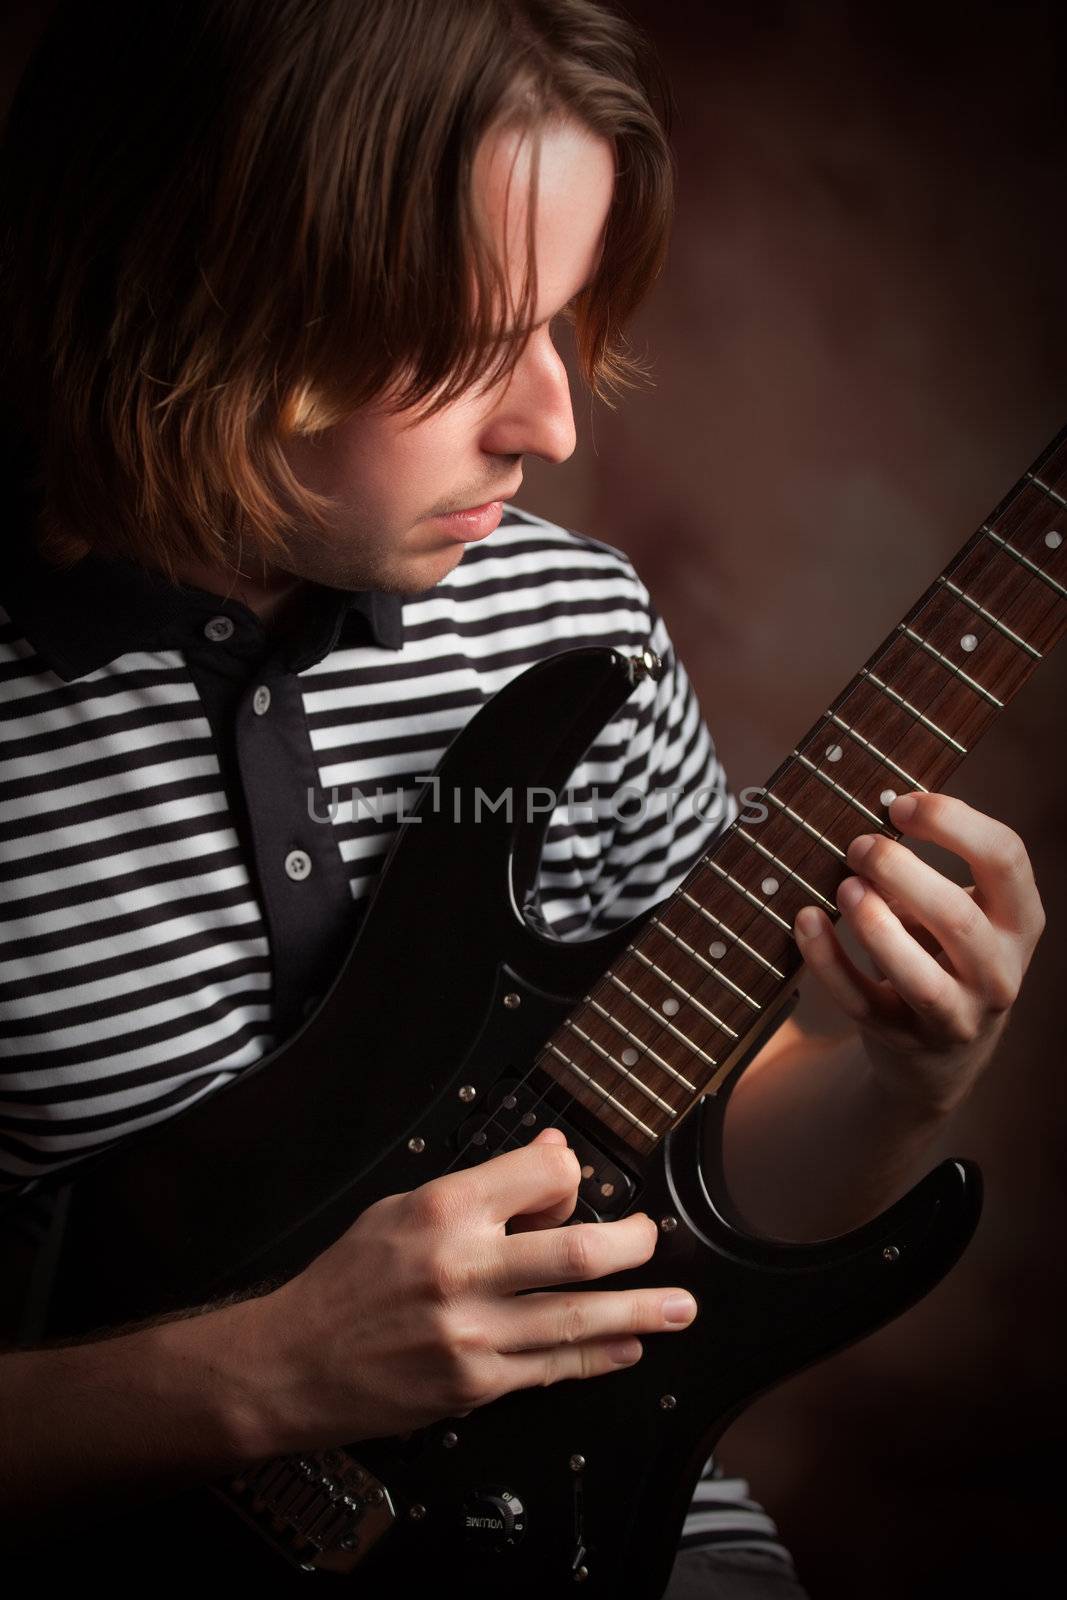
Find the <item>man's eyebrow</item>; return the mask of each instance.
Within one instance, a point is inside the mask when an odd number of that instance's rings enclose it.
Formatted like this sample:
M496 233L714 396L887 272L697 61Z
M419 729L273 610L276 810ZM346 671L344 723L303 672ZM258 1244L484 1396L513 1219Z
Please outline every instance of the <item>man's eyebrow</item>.
M589 284L585 284L572 295L569 300L555 312L535 323L531 324L526 328L510 328L503 330L500 336L502 340L516 339L526 332L531 332L546 325L571 309L574 303L585 290L589 288Z

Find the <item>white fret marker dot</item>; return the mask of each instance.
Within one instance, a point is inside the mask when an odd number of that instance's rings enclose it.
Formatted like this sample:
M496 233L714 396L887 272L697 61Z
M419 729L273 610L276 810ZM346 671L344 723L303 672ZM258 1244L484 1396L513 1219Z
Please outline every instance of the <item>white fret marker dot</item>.
M761 889L764 894L769 896L775 893L779 887L779 881L772 877L766 877L761 884Z
M896 791L887 788L881 792L880 797L881 804L888 807L897 797Z
M719 959L725 955L727 947L724 942L717 940L711 942L708 948L711 956L715 959Z
M639 1057L637 1050L631 1047L627 1047L622 1051L621 1058L624 1065L631 1067L637 1064Z
M670 996L661 1001L662 1009L664 1013L670 1016L676 1015L680 1008L680 1002L675 998Z
M842 747L838 744L831 744L825 750L826 759L832 762L836 762L840 760L843 754Z
M960 644L962 649L967 652L971 652L977 648L978 642L977 636L972 633L968 633L961 637Z
M1062 543L1062 536L1060 532L1056 530L1051 530L1045 536L1044 542L1048 548L1053 549L1059 548Z

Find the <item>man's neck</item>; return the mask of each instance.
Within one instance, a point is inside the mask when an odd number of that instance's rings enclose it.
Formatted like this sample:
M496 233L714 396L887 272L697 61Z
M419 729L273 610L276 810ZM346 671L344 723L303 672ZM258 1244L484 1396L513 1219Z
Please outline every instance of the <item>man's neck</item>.
M253 611L269 631L279 631L284 628L301 605L307 589L305 580L283 572L261 573L256 576L194 561L184 561L176 566L176 575L179 583L194 586L223 598L236 599Z

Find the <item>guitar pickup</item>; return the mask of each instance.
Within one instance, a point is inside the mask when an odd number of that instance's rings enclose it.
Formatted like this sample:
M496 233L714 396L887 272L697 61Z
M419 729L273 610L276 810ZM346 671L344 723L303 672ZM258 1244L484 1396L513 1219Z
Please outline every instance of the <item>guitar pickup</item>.
M557 1114L553 1106L527 1082L503 1080L492 1087L487 1098L487 1110L465 1120L457 1134L458 1146L472 1164L529 1142L542 1127L553 1126L564 1132L582 1167L577 1205L573 1220L612 1220L627 1213L637 1192L634 1180L567 1119Z

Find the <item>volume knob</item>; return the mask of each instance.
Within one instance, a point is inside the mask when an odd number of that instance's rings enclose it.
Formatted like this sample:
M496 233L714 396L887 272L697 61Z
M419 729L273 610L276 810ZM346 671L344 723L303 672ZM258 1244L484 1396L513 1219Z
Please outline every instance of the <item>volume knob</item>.
M519 1544L525 1532L526 1524L525 1509L520 1498L507 1489L492 1487L483 1487L471 1490L463 1505L464 1531L467 1544L486 1552L502 1552Z

